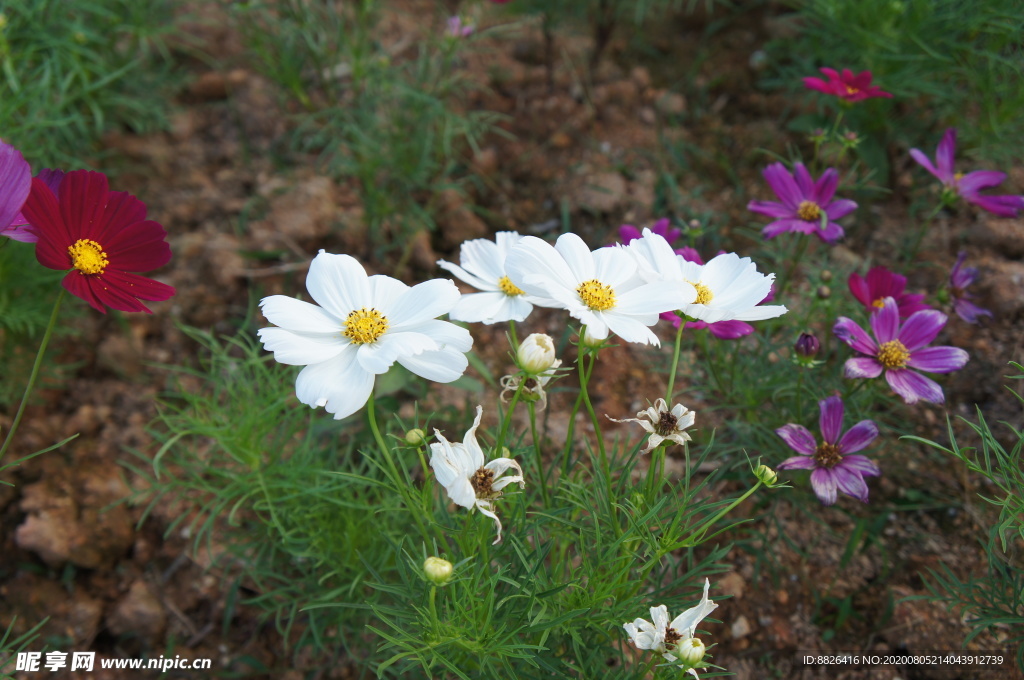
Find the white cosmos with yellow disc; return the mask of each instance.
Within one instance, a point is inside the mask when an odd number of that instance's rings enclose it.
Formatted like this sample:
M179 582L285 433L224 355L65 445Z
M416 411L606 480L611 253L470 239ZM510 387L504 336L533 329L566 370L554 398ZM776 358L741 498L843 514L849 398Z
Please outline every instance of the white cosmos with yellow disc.
M696 300L696 288L683 282L665 286L664 282L646 283L638 274L638 261L622 246L606 247L591 251L578 235L567 233L559 237L554 247L537 237L526 236L506 256L506 268L513 283L528 294L551 300L549 306L563 308L586 326L587 334L594 340L606 339L610 332L629 342L658 345L659 341L649 327L657 323L660 313L678 309Z
M435 279L411 287L391 277L380 275L368 276L359 262L350 256L330 254L322 250L312 261L306 280L307 289L317 305L281 295L268 296L259 303L264 316L276 326L258 330L259 338L279 363L305 366L296 380L297 399L312 407L323 407L338 420L358 411L369 400L376 375L385 373L396 361L412 372L434 382L449 383L462 376L468 365L465 353L473 346L469 331L436 317L449 312L461 296L451 280Z

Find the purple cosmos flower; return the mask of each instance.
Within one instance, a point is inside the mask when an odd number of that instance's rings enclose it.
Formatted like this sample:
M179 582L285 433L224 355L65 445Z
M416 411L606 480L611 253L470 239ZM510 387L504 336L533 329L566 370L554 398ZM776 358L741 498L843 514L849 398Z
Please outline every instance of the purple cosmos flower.
M681 236L682 232L677 228L672 228L669 218L661 218L654 223L650 228L652 232L665 238L670 244ZM634 240L641 238L642 234L642 230L631 224L620 225L619 232L620 241L625 245Z
M855 76L849 69L843 69L841 74L832 68L824 67L818 70L828 78L827 81L814 77L807 77L802 79L807 88L836 96L848 102L858 102L870 98L892 98L892 94L871 85L873 77L871 71L865 70Z
M885 297L891 297L895 299L899 310L899 317L904 318L918 311L929 309L928 305L924 304L924 295L906 293L907 278L880 266L871 268L865 279L855 272L850 275L848 282L850 292L871 314L881 310Z
M935 166L924 153L917 149L911 149L910 154L914 160L942 182L945 190L950 195L958 195L966 201L998 216L1005 217L1016 217L1020 211L1024 209L1024 196L1016 195L980 195L981 190L997 186L1006 180L1007 174L996 171L976 171L966 174L953 171L956 145L956 128L948 128L937 148Z
M992 317L992 312L976 305L970 301L974 296L965 290L970 285L977 279L978 271L976 267L961 267L967 255L965 251L960 251L956 261L950 273L948 290L953 303L954 310L959 317L968 323L977 324L980 316Z
M788 424L775 431L799 455L789 458L777 465L778 469L806 469L813 470L810 477L813 490L821 502L826 506L834 504L837 498L837 489L863 502L868 502L868 487L863 477L880 475L879 467L863 455L850 455L867 447L878 435L877 426L870 420L862 420L842 434L844 406L840 396L831 396L819 402L820 412L819 426L824 442L818 444L812 434L802 425Z
M840 317L832 330L837 338L851 346L856 351L867 356L848 359L845 365L845 378L877 378L884 370L887 383L906 403L911 404L921 399L935 403L944 403L944 395L940 385L916 372L947 373L961 369L969 359L968 353L962 349L948 346L927 347L947 323L947 316L936 310L926 310L915 312L900 326L898 306L893 298L887 297L878 313L871 315L870 324L876 339L872 339L858 324L846 317Z
M762 231L763 238L770 239L784 232L793 232L817 235L823 242L833 244L844 236L844 229L834 221L856 210L857 205L854 201L846 199L832 200L838 185L838 172L832 168L827 169L816 183L802 163L796 163L792 175L787 170L781 162L772 164L764 169L763 174L770 187L782 202L760 201L749 201L748 210L779 219L765 226Z
M19 241L36 240L23 229L14 224L29 194L31 187L31 169L19 151L12 146L0 141L0 234Z
M446 28L446 34L451 37L456 38L466 37L472 34L475 29L475 25L470 22L463 23L462 17L456 16L452 16L447 19Z

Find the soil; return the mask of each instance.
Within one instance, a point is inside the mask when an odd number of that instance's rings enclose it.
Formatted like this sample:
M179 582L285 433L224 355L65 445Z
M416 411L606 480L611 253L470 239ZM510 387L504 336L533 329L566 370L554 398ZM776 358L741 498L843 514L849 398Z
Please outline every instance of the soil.
M173 504L163 503L140 525L144 508L125 501L144 481L119 464L136 453L150 458L155 448L146 428L167 375L159 365L194 363L197 348L177 327L182 323L217 333L233 333L250 308L253 294L294 293L309 262L320 248L367 257L357 186L319 174L312 156L282 167L275 162L289 118L272 85L247 65L240 40L219 16L190 27L219 65L216 69L181 56L194 77L172 106L170 130L154 135L110 134L104 146L115 153L114 186L145 199L152 217L167 228L175 259L154 277L177 287L174 299L153 305L154 315L84 315L74 338L56 348L61 363L75 367L66 383L42 386L20 429L16 451L35 451L77 432L77 440L20 466L0 490L0 628L17 616L18 633L47 618L41 639L57 649L91 650L120 659L170 649L184 657L213 659L213 668L255 678L255 661L269 668L290 667L275 629L241 606L225 626L226 596L219 579L180 531L164 533L175 518ZM756 245L736 225L751 224L745 201L764 195L759 148L783 149L777 138L795 103L759 87L754 53L786 29L775 8L764 6L729 22L709 45L700 39L710 15L682 15L647 36L663 61L646 63L615 36L592 78L582 72L590 42L582 35L559 37L559 59L549 81L540 26L530 22L482 39L461 66L487 87L472 95L467 107L503 113L506 136L492 135L469 161L482 182L466 196L444 195L437 232L418 237L403 278L411 281L440 275L433 261L456 258L460 241L506 228L542 236L558 230L563 209L590 243L611 242L620 223L651 224L659 194L659 131L694 145L692 173L679 186L690 217L714 215L714 228L740 253ZM740 678L931 679L1016 677L1009 663L999 670L948 666L805 666L802 657L864 646L880 655L959 649L969 630L966 614L913 596L928 594L921 574L944 565L962 578L985 573L980 540L993 516L976 497L988 488L952 463L910 450L872 486L873 501L895 503L924 478L935 497L962 499L963 505L895 512L866 549L845 556L846 538L866 512L849 502L844 512L818 511L829 532L807 523L786 502L753 510L774 515L758 542L732 551L733 568L718 585L728 595L708 628L716 641L715 661ZM971 415L977 403L990 421L1022 422L1020 404L1000 388L1007 361L1024 358L1024 230L1021 223L967 209L942 216L926 236L920 261L938 264L914 272L915 289L935 289L962 246L982 274L974 290L995 318L978 328L951 322L947 341L971 352L970 368L945 381L948 414ZM622 347L600 364L595 397L602 412L628 414L640 409L651 380L634 348ZM853 234L835 257L887 264L912 223L906 199L898 191L875 208L873 232ZM396 2L385 20L385 42L435 24L432 2ZM921 407L910 424L925 436L942 437L944 409ZM697 104L668 89L693 67L705 98ZM973 640L967 649L1010 651L1004 642L1011 631L996 627ZM828 627L848 594L857 613L840 635L829 639ZM501 346L499 328L474 329L478 346ZM907 188L913 167L906 160L893 167L893 185ZM1024 166L1010 169L1009 190L1024 190ZM95 671L96 678L149 677L136 671ZM531 331L561 324L552 316L538 316ZM552 423L572 404L552 398ZM316 677L349 677L344 664ZM692 67L699 45L711 52ZM9 426L12 412L0 415L0 429ZM814 605L824 583L830 597ZM273 677L304 677L296 670ZM389 263L368 263L381 272Z

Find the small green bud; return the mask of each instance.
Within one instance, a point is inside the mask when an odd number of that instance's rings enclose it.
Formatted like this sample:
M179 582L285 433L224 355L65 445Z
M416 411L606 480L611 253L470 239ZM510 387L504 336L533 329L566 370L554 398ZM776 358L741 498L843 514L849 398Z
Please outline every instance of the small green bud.
M698 638L695 637L681 640L677 645L674 653L680 661L687 666L692 668L702 661L706 650L705 646Z
M422 446L426 441L426 434L421 428L414 428L406 433L404 438L407 444L414 446Z
M452 563L442 558L431 556L424 561L423 568L424 574L428 581L438 586L443 586L451 579L453 572L453 567Z
M778 478L776 472L768 466L763 464L758 466L754 472L756 478L764 484L770 487L776 484Z

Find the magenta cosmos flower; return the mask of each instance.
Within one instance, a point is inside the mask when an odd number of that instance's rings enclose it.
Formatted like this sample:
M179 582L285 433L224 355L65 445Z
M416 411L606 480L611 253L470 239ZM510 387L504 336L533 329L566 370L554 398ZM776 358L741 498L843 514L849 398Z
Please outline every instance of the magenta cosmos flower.
M849 345L856 351L866 356L848 359L844 370L846 378L877 378L884 370L887 383L906 403L911 404L921 399L935 403L944 403L944 395L940 386L916 371L935 373L947 373L961 369L969 359L968 353L962 349L948 346L925 347L937 337L947 321L946 315L932 309L915 312L901 326L896 301L888 296L879 311L871 316L870 323L875 339L849 318L840 317L832 330L837 338Z
M892 98L892 94L884 91L876 86L872 86L872 72L867 70L855 75L848 69L843 69L841 74L831 68L823 67L818 70L827 77L828 81L815 77L809 77L803 78L803 82L807 88L836 96L848 102L857 102L871 98Z
M30 167L19 151L12 146L0 141L0 234L19 241L33 240L31 236L25 229L19 229L15 223L29 194L32 180Z
M650 229L653 233L661 236L671 244L680 237L682 233L680 229L671 227L669 218L661 218L652 224ZM642 234L642 230L631 224L622 224L619 229L619 237L622 244L627 245L634 240L641 238ZM680 250L675 251L682 254Z
M37 236L36 257L41 264L51 269L69 270L63 281L64 288L104 314L107 307L128 312L151 312L140 300L163 301L176 294L173 287L129 272L150 270L164 266L171 258L170 248L165 240L166 232L160 224L146 218L146 207L141 201L125 192L110 192L107 177L101 173L81 170L67 173L55 194L39 177L32 180L32 189L23 209Z
M840 396L832 396L819 402L820 412L819 425L823 440L819 445L807 428L797 424L788 424L775 431L799 455L789 458L777 465L778 469L811 469L811 486L819 499L826 506L834 504L837 498L837 489L863 502L868 502L868 487L863 477L880 475L879 467L863 455L850 455L867 447L878 435L877 426L870 420L861 420L847 431L842 433L844 406Z
M763 238L770 239L784 232L792 232L817 235L824 243L834 243L844 236L844 229L834 221L841 218L858 208L854 201L846 199L833 200L838 183L839 173L833 168L827 169L817 181L813 181L808 171L802 163L796 163L792 175L780 161L764 168L763 174L770 187L782 202L754 201L748 203L748 210L776 218L762 229Z
M1007 179L1006 173L995 171L976 171L969 173L955 173L953 169L956 145L956 128L949 128L945 133L936 150L935 165L924 153L917 149L911 149L910 154L915 161L943 183L944 188L949 195L958 195L966 201L1000 217L1016 217L1024 207L1024 196L1016 195L980 195L982 190L997 186Z
M963 263L966 257L966 251L960 251L956 261L950 273L948 289L955 313L967 323L976 324L981 316L992 317L992 312L971 302L973 295L967 292L966 288L974 282L979 274L976 267L962 267Z
M921 294L911 294L905 292L907 281L906 277L892 272L884 267L876 266L869 271L866 277L861 277L857 272L851 273L848 282L850 293L871 313L878 312L883 306L885 298L891 297L896 301L900 318L905 318L918 311L930 309L923 301L925 296Z

